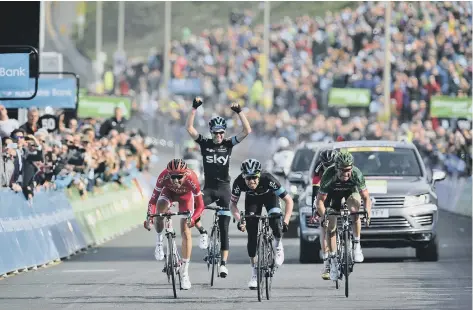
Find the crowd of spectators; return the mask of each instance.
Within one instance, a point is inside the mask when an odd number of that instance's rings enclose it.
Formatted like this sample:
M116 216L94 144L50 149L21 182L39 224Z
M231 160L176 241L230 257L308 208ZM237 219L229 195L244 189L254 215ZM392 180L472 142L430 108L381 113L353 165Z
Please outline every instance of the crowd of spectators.
M221 107L235 101L246 107L255 134L287 137L295 143L307 138L316 139L336 138L341 134L347 139L405 139L415 142L428 162L448 164L450 170L471 171L471 123L464 128L460 128L451 121L447 127L439 120L430 116L431 97L437 95L463 97L472 95L472 5L467 2L393 2L391 30L391 64L392 81L390 95L392 114L391 120L379 121L383 111L384 30L385 2L359 2L355 8L347 8L335 13L327 11L323 17L302 16L293 20L288 18L271 25L269 74L272 87L272 97L268 100L264 95L261 73L262 65L263 29L262 25L253 25L251 14L247 12L237 19L231 18L228 27L206 30L196 35L184 30L182 39L173 41L171 47L171 79L199 79L207 108L204 118L216 112L231 118L228 110ZM144 64L130 64L115 72L117 77L115 92L124 94L135 93L140 108L155 110L177 121L183 121L183 116L190 105L191 96L177 96L167 103L160 99L159 88L163 66L162 55L153 50ZM328 91L332 88L365 88L371 91L370 105L365 114L358 117L345 118L328 113L327 103Z
M105 183L113 183L127 187L139 171L148 170L153 146L152 142L141 133L134 130L128 130L120 109L115 109L115 116L100 123L95 119L78 120L73 118L64 121L64 114L57 115L57 128L49 131L42 127L39 121L40 113L36 108L28 109L27 123L20 125L16 119L10 119L6 108L0 104L0 135L2 139L2 155L0 159L0 187L23 193L26 199L31 200L37 190L67 188L71 190L75 187L84 200L90 192L100 191Z

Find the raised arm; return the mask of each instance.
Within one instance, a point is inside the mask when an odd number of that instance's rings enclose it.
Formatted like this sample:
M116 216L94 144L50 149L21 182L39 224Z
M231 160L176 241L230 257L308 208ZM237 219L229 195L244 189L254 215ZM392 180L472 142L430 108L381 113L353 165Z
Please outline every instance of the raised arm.
M234 103L231 108L235 113L237 113L241 121L243 126L243 131L236 135L237 142L239 143L247 137L251 132L252 131L249 122L246 117L242 111L241 107L238 104Z
M200 97L196 97L195 99L194 97L192 108L187 119L186 124L186 129L189 134L192 138L194 140L195 140L199 137L199 133L197 131L194 126L194 121L196 112L198 107L202 104L202 100Z

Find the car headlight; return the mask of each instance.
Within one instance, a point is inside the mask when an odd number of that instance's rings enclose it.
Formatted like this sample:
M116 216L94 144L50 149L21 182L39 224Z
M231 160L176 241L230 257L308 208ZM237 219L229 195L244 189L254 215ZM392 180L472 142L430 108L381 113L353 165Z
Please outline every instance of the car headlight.
M290 188L291 193L293 194L297 194L298 192L298 187L295 185L291 185Z
M404 202L404 206L410 207L413 206L421 205L426 204L430 202L430 195L426 194L422 194L424 195L412 196L406 196Z

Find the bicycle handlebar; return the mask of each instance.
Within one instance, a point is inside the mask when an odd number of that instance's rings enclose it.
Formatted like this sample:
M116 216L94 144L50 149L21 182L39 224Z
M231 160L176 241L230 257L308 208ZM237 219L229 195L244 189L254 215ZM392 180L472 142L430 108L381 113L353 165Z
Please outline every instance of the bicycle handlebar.
M241 213L241 217L244 218L261 218L259 219L273 218L282 217L282 214L280 213L275 214L275 213L268 215L260 215L249 213L251 214L244 214L242 211Z
M207 210L212 210L217 211L226 210L218 206L217 207L207 206L204 208Z
M159 213L151 215L152 214L148 214L148 217L152 218L153 217L169 217L179 215L191 215L191 212L189 211L186 211L182 212L175 212Z
M191 219L192 213L189 211L185 211L183 212L166 212L168 213L147 214L147 221L146 219L147 225L147 230L150 231L149 224L151 218L158 217L162 217L171 218L172 216L181 215L187 215L187 221L188 225L191 221Z

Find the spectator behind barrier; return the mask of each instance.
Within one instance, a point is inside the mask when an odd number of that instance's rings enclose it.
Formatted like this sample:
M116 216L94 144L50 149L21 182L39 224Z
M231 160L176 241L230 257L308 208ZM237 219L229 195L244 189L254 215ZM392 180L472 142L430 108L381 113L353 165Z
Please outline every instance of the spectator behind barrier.
M43 189L69 189L76 188L84 200L90 192L100 191L100 187L109 181L119 185L128 186L138 171L148 170L154 144L146 142L142 133L126 130L124 126L125 122L117 110L115 118L120 126L113 125L106 135L96 138L96 132L100 125L95 121L90 119L79 124L76 119L69 120L67 129L63 122L64 118L60 116L59 133L49 133L45 130L36 128L39 114L37 110L33 108L28 111L28 122L20 128L12 130L10 136L2 138L2 155L0 179L0 187L8 187L17 192L22 192L27 200L31 201L36 191ZM27 130L36 132L28 135Z

